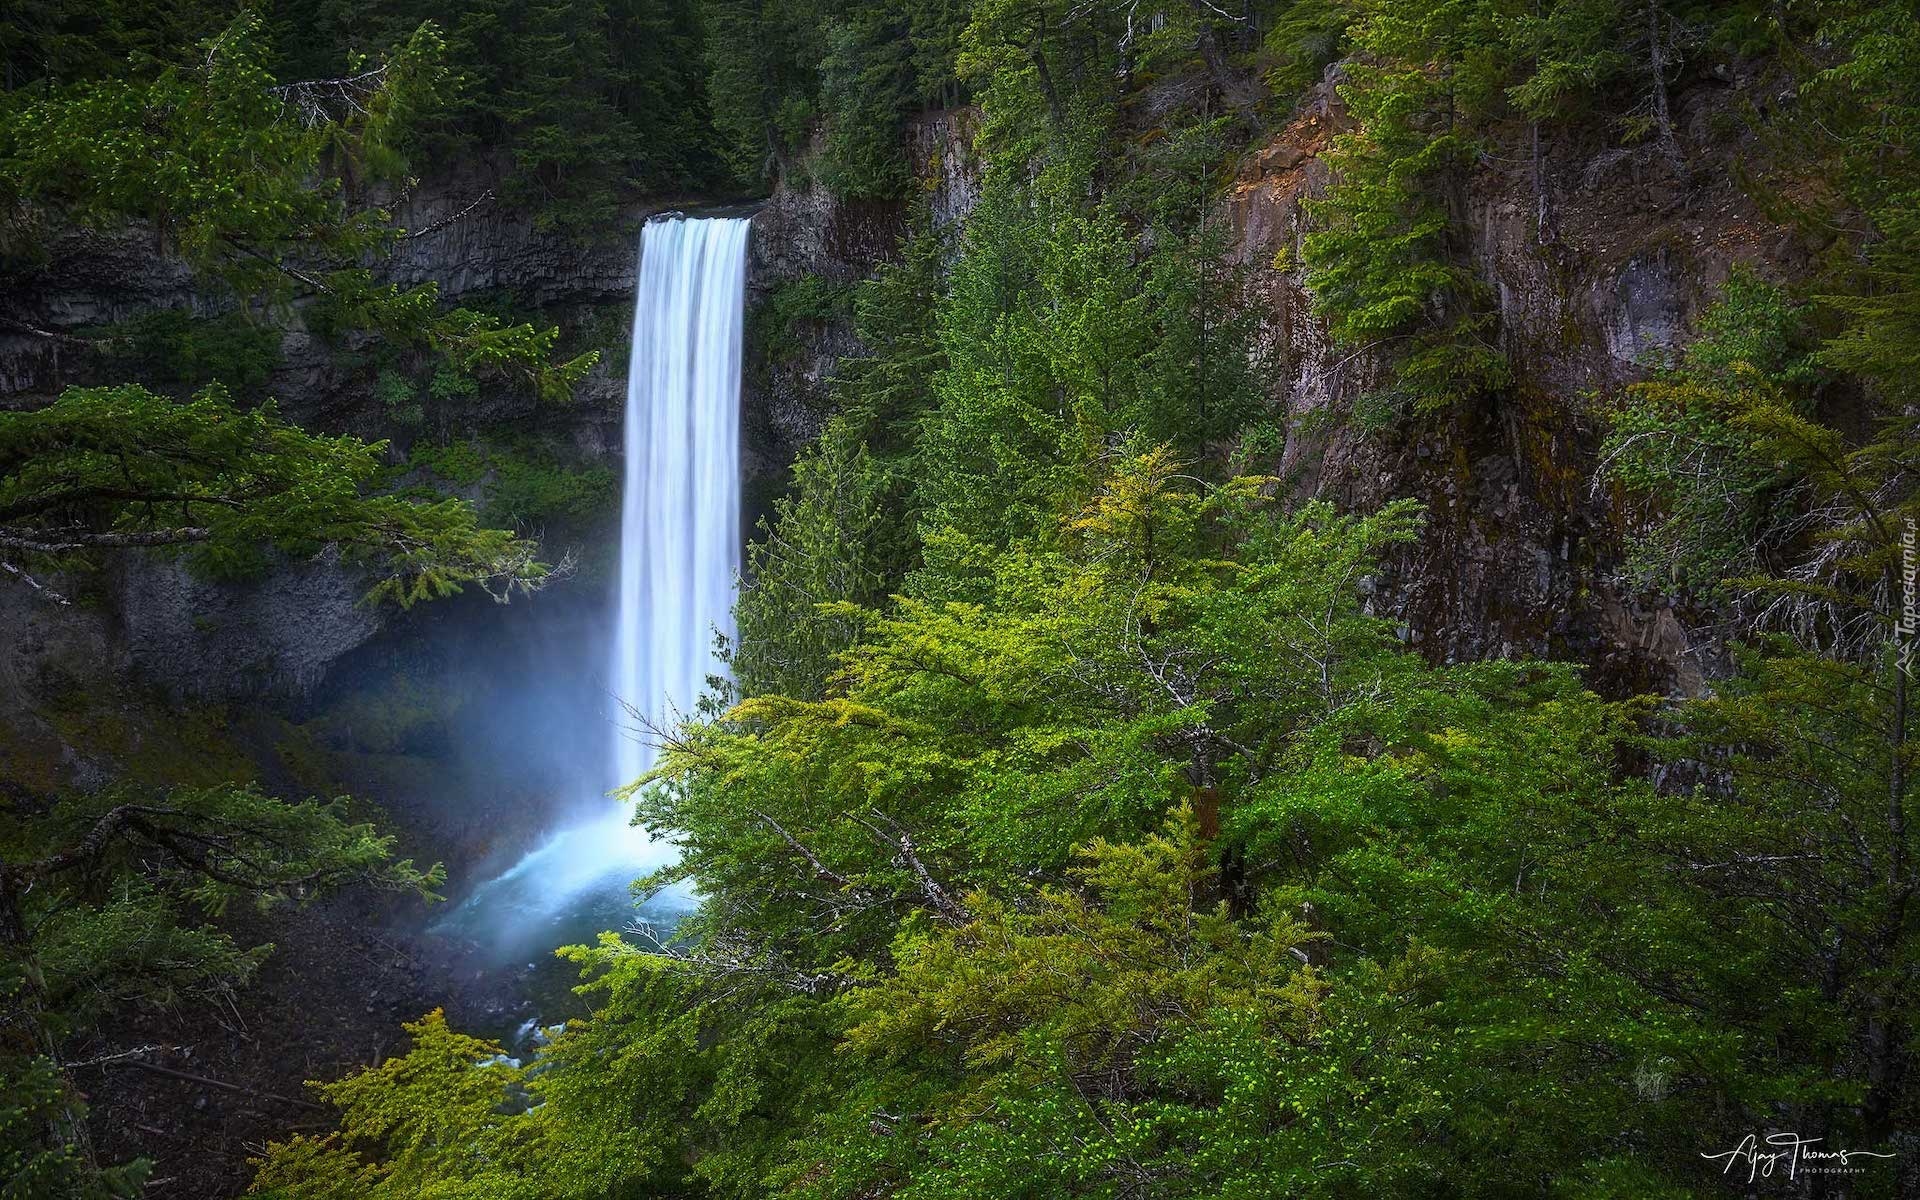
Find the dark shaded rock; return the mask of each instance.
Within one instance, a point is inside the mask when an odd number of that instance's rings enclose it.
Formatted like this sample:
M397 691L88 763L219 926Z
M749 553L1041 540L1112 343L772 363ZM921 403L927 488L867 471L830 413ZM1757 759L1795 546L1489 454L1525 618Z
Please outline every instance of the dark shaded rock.
M1265 350L1277 365L1272 406L1289 433L1276 468L1296 497L1321 496L1362 511L1404 495L1424 501L1429 519L1421 541L1391 557L1374 604L1409 627L1409 640L1436 661L1458 661L1512 653L1543 654L1587 664L1595 684L1609 691L1697 691L1718 653L1669 604L1640 602L1623 583L1621 517L1592 485L1601 430L1592 402L1641 378L1682 343L1738 262L1778 273L1785 234L1734 186L1727 161L1743 150L1737 139L1689 144L1700 161L1687 179L1677 179L1652 147L1612 148L1571 138L1543 147L1538 189L1531 163L1489 160L1472 176L1463 198L1470 262L1495 301L1500 347L1514 370L1516 386L1470 410L1402 421L1380 434L1364 434L1349 417L1356 401L1388 382L1387 364L1371 349L1335 346L1312 308L1299 251L1308 226L1305 202L1325 194L1331 174L1322 157L1332 139L1351 125L1330 81L1317 89L1282 132L1246 156L1222 209L1235 235L1231 258L1251 271L1265 321ZM1710 128L1708 110L1729 100L1714 86L1685 99L1690 129Z

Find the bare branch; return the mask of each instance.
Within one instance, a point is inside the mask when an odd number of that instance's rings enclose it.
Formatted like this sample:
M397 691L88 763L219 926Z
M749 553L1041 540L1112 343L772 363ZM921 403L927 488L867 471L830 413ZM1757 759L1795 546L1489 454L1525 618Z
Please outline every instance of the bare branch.
M853 890L858 886L846 877L830 869L812 852L769 815L756 809L748 809L750 813L771 828L797 853L801 855L813 868L816 875L846 889Z
M65 595L46 587L32 575L9 562L0 561L0 569L7 572L42 594L46 599L58 605L69 606L71 602Z
M107 1053L88 1059L61 1063L64 1070L74 1070L92 1067L112 1065L127 1059L142 1058L146 1055L171 1050L175 1048L156 1044L149 1044L120 1051Z
M39 531L0 528L0 548L32 553L56 554L94 548L113 549L177 545L206 541L212 537L212 530L202 527L184 527L173 529L95 532L76 529Z
M369 115L363 102L378 91L384 82L389 66L383 65L354 75L325 79L297 81L271 87L267 92L280 98L306 128L314 128L353 115Z
M450 215L431 222L419 229L405 233L399 240L409 241L428 236L463 220L480 207L492 201L495 197L494 189L489 188L464 207Z
M101 342L60 332L47 330L13 318L0 316L0 328L54 343L88 349L97 348Z
M872 818L893 827L894 833L889 835L873 822L849 813L850 818L867 828L879 843L898 852L898 859L908 867L918 882L922 893L937 916L956 924L965 923L971 916L964 905L955 900L939 883L918 855L909 832L897 822L876 810L869 809Z
M324 1106L307 1100L249 1088L209 1077L178 1070L145 1061L139 1058L124 1058L108 1065L138 1068L152 1073L253 1097L277 1102L315 1111L331 1111Z
M756 952L744 939L724 937L715 940L707 950L696 952L677 951L664 945L648 933L656 948L635 952L670 961L678 969L696 977L732 985L722 992L723 997L745 984L771 984L805 995L821 995L841 991L860 982L854 976L831 970L808 970L786 963L775 953L767 951Z

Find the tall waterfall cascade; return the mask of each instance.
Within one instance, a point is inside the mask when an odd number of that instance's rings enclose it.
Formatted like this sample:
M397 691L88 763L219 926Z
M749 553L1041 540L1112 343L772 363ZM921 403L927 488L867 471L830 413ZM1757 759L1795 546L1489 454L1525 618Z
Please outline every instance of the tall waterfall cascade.
M606 793L633 783L654 764L651 730L667 730L692 713L710 678L722 671L715 637L732 633L733 587L740 565L739 405L749 218L686 218L678 214L649 221L642 232L624 427L625 467L617 582L606 675L609 753L599 769L587 764L593 792ZM534 924L618 915L631 879L674 861L675 847L630 824L630 805L601 796L584 818L565 828L473 894L446 922L482 939L511 938Z
M742 218L670 218L649 222L643 233L625 422L625 469L616 628L609 674L615 695L656 726L667 727L692 709L710 677L722 669L713 649L715 634L730 635L733 588L740 564L739 399L748 219ZM642 737L622 736L614 739L612 775L621 784L637 779L652 765L651 745Z

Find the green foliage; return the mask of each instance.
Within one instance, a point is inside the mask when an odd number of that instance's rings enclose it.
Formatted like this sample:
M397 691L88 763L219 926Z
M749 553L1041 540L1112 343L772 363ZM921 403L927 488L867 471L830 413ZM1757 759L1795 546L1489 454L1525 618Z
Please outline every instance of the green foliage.
M5 1195L44 1200L134 1196L149 1170L143 1161L103 1170L94 1164L79 1099L62 1073L61 1048L67 1038L127 1007L164 1008L226 996L249 976L272 947L239 945L212 920L235 901L262 907L307 899L351 883L429 895L445 878L439 866L423 871L391 857L392 839L348 818L345 800L284 803L246 787L225 785L160 794L125 786L63 799L43 811L14 805L0 815L0 1026L0 1065L10 1083L0 1107L0 1164L8 1169Z
M230 388L258 392L277 364L279 328L299 300L321 333L359 341L377 331L391 342L377 395L398 420L419 419L419 390L392 365L391 350L439 360L425 391L440 403L473 396L482 381L519 380L545 401L562 401L596 355L551 363L559 334L467 309L444 310L434 289L379 286L368 264L401 233L363 199L366 184L399 177L400 152L426 108L446 98L439 34L429 23L397 39L382 63L317 83L276 84L262 18L249 9L198 46L132 60L118 76L94 77L84 34L43 60L37 85L0 96L0 199L8 208L8 250L31 255L45 227L78 222L113 231L141 221L159 245L245 300L233 315L202 322L175 311L144 316L100 338L110 363L191 395L166 397L137 384L68 390L50 404L0 415L0 551L11 574L87 568L109 551L179 546L198 567L225 574L259 571L272 554L306 556L335 550L368 585L368 599L409 605L478 584L500 598L536 586L546 573L531 543L481 525L469 503L392 494L383 444L309 434L284 421L272 401L236 406ZM149 1171L144 1162L102 1167L91 1149L68 1043L125 1007L157 1008L227 997L271 948L237 944L217 918L235 900L264 907L354 884L430 895L443 875L391 860L391 839L347 817L345 801L288 803L243 786L183 788L168 794L127 782L39 809L17 800L0 815L0 1056L10 1098L0 1105L0 1162L7 1194L44 1198L134 1196ZM581 497L533 468L514 476L518 510L576 505ZM115 42L144 10L112 5L100 24L102 44ZM18 44L5 42L11 88Z
M772 175L773 169L803 148L817 110L816 67L826 51L822 15L812 3L770 3L765 0L710 0L703 4L708 95L722 152L735 179L756 183Z
M482 101L485 111L504 126L517 169L514 193L535 215L536 224L561 226L585 234L602 230L617 213L622 189L633 184L658 188L702 180L713 171L700 126L705 111L697 81L693 4L648 0L587 4L529 0L522 4L473 6L487 34L507 37L494 45L506 52L497 96ZM491 67L497 60L490 56L479 60Z
M838 420L795 467L792 493L777 500L773 515L749 548L745 587L735 608L739 637L730 654L731 679L741 695L778 694L815 698L834 669L838 655L853 644L862 628L859 616L836 603L877 604L898 581L901 573L897 489L864 445L853 443L848 424Z
M1528 1194L1550 1181L1576 1195L1678 1196L1704 1180L1699 1146L1729 1144L1766 1121L1830 1130L1840 1144L1877 1147L1911 1115L1908 1095L1876 1020L1910 1021L1916 997L1900 892L1879 887L1911 836L1886 820L1898 702L1873 676L1804 655L1755 660L1715 698L1661 713L1600 702L1563 666L1499 662L1435 669L1410 656L1357 599L1377 554L1413 533L1405 507L1365 520L1274 512L1258 479L1203 489L1163 451L1120 462L1053 537L974 556L977 600L901 597L882 613L827 609L860 638L819 700L760 693L675 737L639 804L642 818L680 838L685 859L659 878L699 878L707 903L666 952L645 953L614 938L574 954L600 980L596 1015L563 1036L527 1088L546 1101L519 1122L527 1140L561 1129L615 1147L626 1129L660 1130L711 1195L1101 1195L1144 1175L1159 1196ZM501 1152L540 1194L572 1195L576 1152L529 1144ZM409 1146L447 1119L442 1100L381 1087L379 1105L405 1118L387 1144ZM1655 786L1622 773L1626 745L1675 764L1720 763L1699 785ZM1780 862L1822 862L1875 822L1865 858L1817 886ZM602 1187L675 1187L622 1150Z
M899 114L906 109L913 91L911 43L905 36L908 19L903 11L876 6L855 6L851 14L828 27L827 50L820 67L821 105L828 115L821 180L838 193L859 197L890 197L902 194L908 183L907 165L900 141Z
M55 403L35 411L0 414L0 549L46 561L141 546L185 546L196 564L217 572L254 570L264 549L306 556L333 545L370 574L369 601L392 600L404 606L477 584L500 598L536 585L545 571L531 544L478 524L472 507L454 499L420 503L381 492L384 445L308 434L282 420L271 403L241 411L218 385L182 402L127 387L67 390Z
M806 331L847 315L852 289L817 276L805 276L783 282L771 290L764 299L750 309L746 337L754 359L776 364L790 359L806 349Z
M1360 128L1336 138L1327 157L1337 177L1326 198L1311 207L1320 227L1306 237L1303 250L1309 288L1338 345L1385 352L1394 365L1393 404L1418 413L1434 412L1497 389L1506 383L1505 359L1488 341L1490 326L1478 285L1464 261L1456 221L1465 170L1477 151L1470 122L1491 103L1501 68L1494 10L1483 0L1458 0L1415 9L1391 4L1362 6L1352 34L1362 57L1348 65L1340 90Z
M143 1158L101 1169L87 1162L81 1147L68 1142L49 1145L42 1136L44 1130L67 1124L70 1129L85 1118L85 1108L67 1089L52 1061L38 1057L19 1061L5 1060L7 1088L0 1095L0 1198L7 1200L123 1200L141 1195L141 1185L152 1175L151 1163Z
M538 328L529 323L512 324L496 314L463 307L443 311L435 283L408 288L375 282L370 271L349 268L332 275L308 318L316 333L334 340L375 329L395 345L431 355L439 360L428 388L435 399L463 398L477 393L480 379L514 382L529 388L540 401L557 405L570 401L573 389L599 360L599 350L589 350L564 362L551 361L561 333L556 327Z
M1819 379L1806 347L1801 315L1780 290L1743 271L1732 278L1721 301L1703 318L1699 338L1687 348L1678 364L1651 381L1630 387L1613 412L1602 459L1609 479L1648 506L1643 526L1634 533L1632 568L1641 580L1713 593L1729 582L1766 571L1798 503L1790 453L1773 443L1780 430L1797 428L1797 418L1808 411Z
M1339 58L1348 45L1349 8L1338 0L1293 0L1277 16L1264 35L1265 79L1276 96L1292 98L1320 79L1326 67Z
M446 363L441 363L435 368L428 382L427 393L435 400L443 402L470 399L479 394L480 386L476 377L457 369Z
M575 949L574 956L597 965L592 991L608 1000L599 1020L573 1026L525 1068L503 1059L498 1046L451 1031L438 1011L407 1027L414 1040L409 1053L322 1089L342 1111L342 1132L325 1138L301 1137L269 1147L251 1194L287 1200L378 1200L422 1195L590 1200L597 1197L677 1193L697 1178L728 1194L749 1194L759 1177L751 1156L752 1137L789 1096L818 1093L805 1071L815 1060L796 1053L795 1031L773 1011L752 1018L757 1042L717 1046L701 1037L711 1018L674 1007L687 990L675 977L611 939L597 950ZM689 1167L689 1129L694 1123L743 1135L716 1141ZM694 1080L714 1086L708 1102L697 1109L684 1099Z
M280 333L270 325L236 312L205 320L178 309L148 313L103 331L100 337L112 369L154 383L195 389L218 382L240 395L256 395L262 392L280 363Z
M444 100L446 47L437 26L424 22L396 44L382 64L341 81L275 83L261 17L250 10L237 17L187 61L18 97L0 109L0 196L26 217L14 232L32 241L50 217L109 229L144 220L166 247L258 309L278 312L298 297L320 299L313 321L320 332L379 331L398 343L442 355L457 373L519 376L544 400L561 401L598 358L595 351L558 365L549 362L559 334L462 308L441 312L436 286L378 286L362 263L402 236L383 211L360 200L363 184L398 176L404 165L400 145L427 113ZM196 362L192 339L154 316L180 367L258 373L261 347Z
M1524 73L1506 94L1521 111L1535 120L1575 120L1592 115L1609 116L1617 138L1630 143L1651 138L1669 166L1677 166L1680 153L1669 94L1683 79L1687 57L1725 49L1737 54L1778 50L1781 40L1797 35L1804 13L1734 0L1559 0L1551 5L1505 14L1506 34L1515 56L1527 64Z
M1630 390L1609 441L1611 475L1653 505L1637 543L1638 566L1645 573L1665 572L1693 586L1720 587L1758 609L1762 627L1790 630L1804 642L1852 659L1874 654L1901 615L1906 531L1920 514L1920 505L1903 482L1917 434L1913 410L1881 407L1867 420L1823 421L1818 405L1830 390L1829 366L1848 360L1859 326L1824 344L1812 344L1799 312L1779 290L1738 275L1676 373ZM1855 380L1892 397L1901 383L1864 370Z
M120 0L116 3L82 7L56 0L25 0L11 7L10 19L0 31L0 86L7 90L58 86L104 75L131 62L143 63L166 59L212 35L233 18L232 6L222 3L200 3L193 0Z
M775 696L750 701L672 750L663 771L688 785L645 794L650 818L689 832L684 866L728 898L725 920L707 918L686 959L643 956L615 942L579 957L601 977L602 1014L561 1038L528 1088L544 1100L525 1123L567 1129L598 1147L627 1144L621 1130L665 1128L699 1146L698 1173L715 1191L750 1195L779 1163L802 1169L783 1144L808 1110L837 1103L832 1046L846 1020L820 1004L839 978L884 967L890 943L930 916L945 922L975 903L964 888L1021 889L1035 868L1067 864L1078 840L1155 829L1172 798L1185 794L1182 768L1218 770L1245 718L1239 701L1296 672L1288 694L1310 714L1322 680L1296 668L1305 654L1331 665L1343 654L1392 644L1382 628L1350 611L1351 585L1371 546L1407 536L1405 512L1371 522L1341 522L1322 510L1291 520L1265 509L1251 480L1202 495L1161 454L1126 464L1068 531L1072 552L1029 550L1009 556L992 606L910 603L891 616L865 618L869 633L833 694L813 704ZM1193 696L1170 695L1155 674L1157 661L1190 661L1238 645L1232 664L1180 682ZM548 1194L566 1194L573 1157L543 1150L513 1159ZM1249 538L1253 571L1238 571L1208 557L1223 539ZM858 803L817 805L813 780L859 786ZM757 1002L687 1007L713 987ZM1147 643L1112 643L1113 630L1152 626ZM417 1145L423 1113L392 1144ZM1132 877L1159 869L1154 850ZM324 1175L339 1164L288 1165ZM1184 888L1163 884L1156 893L1185 898ZM1285 940L1254 941L1282 952Z
M912 499L925 535L953 527L990 546L1042 532L1086 496L1101 461L1129 440L1170 441L1185 450L1236 429L1257 403L1256 379L1248 368L1251 321L1225 313L1232 278L1209 253L1209 239L1161 240L1148 258L1118 212L1105 205L1086 210L1072 200L1071 177L1024 197L1009 177L995 175L962 239L937 321L945 359L932 381L932 407L919 424Z
M735 177L751 185L771 178L776 168L792 170L818 126L822 133L819 177L837 192L853 198L884 199L902 195L910 178L903 139L907 120L934 103L958 104L962 94L953 73L960 33L968 19L967 6L952 0L703 0L709 93L715 126Z
M403 427L416 428L423 424L427 416L415 383L404 374L396 370L386 368L377 375L373 390L374 396L391 420Z
M1385 427L1406 416L1440 413L1503 391L1512 383L1487 290L1469 261L1466 230L1468 175L1489 156L1532 159L1536 239L1553 241L1552 200L1543 177L1542 122L1581 128L1607 121L1620 142L1652 141L1660 167L1684 188L1688 171L1670 95L1714 27L1729 31L1756 18L1755 9L1743 3L1561 0L1527 9L1490 0L1463 0L1417 7L1361 0L1345 6L1345 28L1318 5L1296 5L1275 27L1281 79L1294 79L1311 45L1344 42L1352 54L1339 68L1337 91L1358 127L1335 137L1325 157L1335 173L1325 197L1308 205L1316 225L1302 245L1307 285L1337 344L1384 379L1355 405L1362 426ZM1524 143L1515 138L1516 116L1529 119ZM1784 24L1788 15L1777 7L1765 20Z
M292 1200L417 1195L527 1197L541 1195L511 1170L500 1170L524 1141L530 1123L502 1117L511 1089L522 1087L526 1074L502 1058L501 1047L451 1031L438 1009L405 1029L414 1038L410 1053L323 1088L323 1094L342 1110L344 1135L320 1139L301 1137L269 1148L267 1164L254 1183L253 1193ZM361 1145L387 1149L390 1155L378 1168L359 1163L350 1148Z
M377 246L385 235L375 211L350 209L343 195L340 173L391 172L399 165L392 142L405 122L435 100L443 42L433 25L422 25L391 57L342 115L302 107L310 99L299 91L275 90L258 15L248 11L207 42L190 65L84 82L9 106L0 125L0 196L50 206L64 218L110 227L131 218L150 220L157 234L194 265L215 270L242 296L284 297L302 272L284 262L296 248L352 257ZM336 173L315 181L324 160Z
M481 444L475 441L456 441L444 446L434 446L423 443L415 446L409 457L409 466L414 469L423 470L462 487L470 487L480 482L486 473L487 463L485 452Z
M1860 2L1817 9L1827 19L1819 33L1849 50L1805 83L1802 94L1811 111L1807 123L1819 132L1833 189L1804 216L1818 228L1858 229L1837 243L1835 279L1822 300L1841 314L1844 328L1820 351L1823 364L1862 376L1889 404L1910 405L1914 399L1913 338L1920 325L1920 290L1913 285L1920 262L1920 173L1914 166L1914 148L1920 145L1920 107L1912 99L1912 63L1920 48L1920 22L1900 6Z
M1520 110L1536 118L1558 117L1576 109L1635 66L1631 42L1622 33L1636 15L1632 6L1613 0L1567 0L1517 16L1515 41L1534 63L1528 77L1508 90L1509 97Z
M720 165L710 132L702 78L699 6L690 0L606 0L563 5L545 0L458 0L454 4L404 0L279 0L269 6L276 43L288 70L300 75L331 76L340 60L384 51L429 19L445 31L448 69L438 121L410 132L407 144L426 165L450 166L478 155L491 156L507 171L500 195L540 224L586 240L607 236L621 203L635 189L657 192L693 190L718 183Z
M861 625L830 605L846 602L873 608L900 587L917 554L908 507L913 487L915 430L932 400L930 382L945 360L934 319L944 284L945 240L921 220L903 244L901 258L853 290L855 327L868 354L843 362L832 393L841 408L795 465L793 484L748 550L746 579L735 609L738 638L729 658L733 682L742 696L769 693L817 699L840 654L857 639ZM821 286L774 293L772 318L755 318L777 331L841 301L840 290ZM792 308L782 312L788 294L795 296Z
M617 489L614 473L604 466L581 468L566 466L549 457L536 455L495 456L494 475L483 510L486 518L515 528L536 529L551 521L576 526L603 516L616 507Z
M464 440L441 447L416 445L408 465L465 488L477 486L481 492L480 517L488 523L528 531L544 529L549 523L576 529L605 515L614 508L617 491L614 474L604 466L578 467L563 463L547 449L531 444L486 444Z
M1738 672L1708 699L1685 707L1654 751L1669 764L1715 763L1690 789L1657 798L1642 811L1678 865L1659 884L1682 880L1687 926L1657 930L1671 960L1666 972L1709 1001L1717 1021L1739 1037L1749 1103L1794 1105L1834 1130L1835 1141L1872 1139L1913 1120L1917 1101L1907 1073L1910 1049L1886 1040L1887 1028L1913 1029L1920 1006L1912 917L1913 839L1905 814L1905 794L1916 760L1907 730L1909 681L1896 646L1882 642L1857 661L1840 661L1780 637L1741 650ZM1745 987L1747 971L1792 984L1762 993Z
M1288 520L1260 514L1252 480L1196 496L1163 452L1121 464L1102 495L1069 525L1070 550L1011 547L976 582L985 603L903 599L888 616L833 609L828 615L860 622L866 633L821 701L769 696L744 700L735 713L665 759L665 774L689 772L690 788L645 792L642 809L662 826L690 830L680 869L742 898L731 921L807 922L822 903L782 847L781 829L802 842L856 896L913 898L928 885L899 859L894 840L910 828L914 844L947 857L958 876L947 893L1058 866L1080 840L1154 825L1180 790L1150 748L1165 738L1173 755L1205 775L1222 769L1210 757L1244 744L1235 696L1258 691L1313 705L1298 655L1318 655L1329 664L1343 648L1383 636L1373 623L1348 617L1338 596L1353 583L1369 548L1408 536L1404 510L1370 522L1344 523L1319 509ZM1156 661L1204 662L1239 638L1233 660L1168 685L1153 676ZM839 936L792 949L831 964L841 937L853 937L886 912L870 908L847 918ZM1215 572L1206 552L1224 536L1266 569ZM822 810L807 781L844 777L859 795ZM1297 625L1297 615L1330 608L1339 614L1312 628ZM1308 560L1318 574L1299 578L1280 566Z
M163 1007L223 991L250 973L269 948L242 949L217 929L180 923L190 906L216 916L237 899L261 908L310 897L354 881L426 893L444 879L440 867L418 872L409 861L390 861L393 839L348 819L345 800L286 804L246 787L227 785L149 797L124 787L64 800L41 815L8 814L5 869L10 886L42 888L13 892L8 900L30 916L31 943L10 943L5 985L12 996L31 987L41 1008L38 1018L59 1034L89 1024L120 1003Z
M1258 1069L1253 1060L1217 1058L1223 1042L1297 1044L1322 1023L1323 982L1300 948L1321 938L1286 915L1241 922L1216 895L1218 875L1191 810L1181 809L1162 832L1125 846L1094 841L1070 874L1071 886L1050 887L1016 905L979 896L969 923L954 930L905 934L895 949L897 975L849 995L846 1047L883 1076L904 1057L921 1055L964 1071L965 1084L922 1104L932 1136L908 1138L876 1164L876 1139L851 1137L847 1155L830 1160L822 1193L842 1192L879 1166L903 1177L902 1194L941 1195L969 1185L996 1194L1065 1192L1134 1169L1154 1173L1160 1195L1178 1195L1196 1157L1227 1163L1255 1148L1251 1138L1195 1128L1205 1108L1189 1098L1216 1095L1223 1073ZM1138 1081L1162 1099L1129 1106L1082 1092L1077 1080L1103 1077Z

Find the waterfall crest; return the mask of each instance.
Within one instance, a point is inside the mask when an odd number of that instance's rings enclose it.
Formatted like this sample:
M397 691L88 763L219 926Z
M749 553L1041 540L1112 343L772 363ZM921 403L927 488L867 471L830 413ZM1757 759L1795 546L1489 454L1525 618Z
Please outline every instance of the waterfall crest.
M675 215L651 220L642 231L624 428L625 460L618 575L607 669L610 751L603 764L587 764L584 772L602 794L632 783L652 767L654 753L644 727L669 729L693 710L710 677L723 670L714 645L716 635L732 633L733 584L740 566L739 404L748 218L688 218ZM444 923L485 941L517 946L540 926L615 919L626 907L625 886L632 878L674 861L673 845L629 824L630 806L602 799L591 816L560 831L475 893ZM656 910L685 908L688 895L658 898Z

